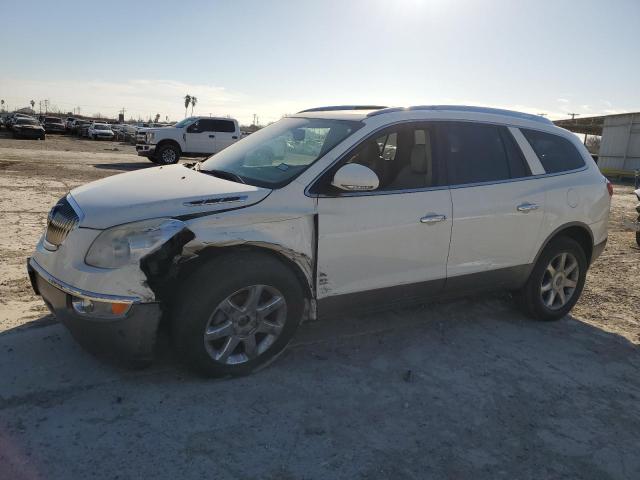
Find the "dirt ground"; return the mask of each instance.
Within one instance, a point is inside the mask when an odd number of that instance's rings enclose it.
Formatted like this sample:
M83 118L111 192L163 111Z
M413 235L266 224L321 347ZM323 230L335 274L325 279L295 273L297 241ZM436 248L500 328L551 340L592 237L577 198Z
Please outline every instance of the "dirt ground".
M46 478L409 478L617 478L640 479L640 313L640 250L623 222L631 220L636 200L629 185L616 184L607 249L589 271L585 290L571 317L550 324L527 321L514 309L507 295L468 299L357 317L351 316L303 325L293 345L280 361L257 375L237 380L211 381L195 377L179 366L166 346L160 349L158 361L148 371L132 372L104 365L82 351L31 291L24 264L43 230L47 213L56 200L75 186L110 175L153 166L148 160L136 156L134 147L115 142L82 140L50 135L46 141L12 140L3 129L0 133L0 393L0 480Z

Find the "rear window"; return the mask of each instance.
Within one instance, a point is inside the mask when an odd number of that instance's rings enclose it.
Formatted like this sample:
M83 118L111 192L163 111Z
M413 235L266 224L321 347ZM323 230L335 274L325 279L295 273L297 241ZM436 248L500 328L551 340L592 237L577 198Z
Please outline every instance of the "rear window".
M470 123L447 122L443 125L442 130L445 143L445 156L450 185L470 184L505 180L524 177L531 175L522 155L506 128L499 126Z
M520 129L538 157L546 173L555 173L577 169L585 165L584 160L574 145L568 140L560 136L534 130Z

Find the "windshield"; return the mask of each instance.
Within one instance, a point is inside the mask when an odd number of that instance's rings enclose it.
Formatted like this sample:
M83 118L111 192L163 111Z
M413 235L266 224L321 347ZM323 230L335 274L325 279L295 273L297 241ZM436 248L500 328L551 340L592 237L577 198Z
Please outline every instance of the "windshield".
M241 140L206 160L200 167L201 171L219 171L231 173L249 184L269 188L280 188L288 183L305 170L318 159L362 126L361 122L325 119L285 118Z
M108 130L110 129L108 125L104 124L95 124L94 127L95 130Z
M179 122L174 125L174 127L178 128L182 128L187 125L188 125L194 121L196 121L198 117L188 117Z
M46 117L45 120L45 122L50 123L62 123L62 120L54 117Z
M18 124L33 125L38 125L38 122L34 119L22 118L18 118L16 123Z

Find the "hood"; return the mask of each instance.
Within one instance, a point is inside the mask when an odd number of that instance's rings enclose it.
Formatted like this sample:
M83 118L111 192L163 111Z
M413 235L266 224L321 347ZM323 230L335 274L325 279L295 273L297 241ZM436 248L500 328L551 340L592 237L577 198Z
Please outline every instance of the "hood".
M148 133L146 132L154 133L159 131L168 129L174 127L141 127L143 128L138 128L137 132L140 133Z
M229 181L195 171L182 165L173 165L138 170L105 178L74 189L70 193L84 214L80 223L80 227L102 229L117 225L152 218L204 213L248 206L259 202L267 196L272 190Z

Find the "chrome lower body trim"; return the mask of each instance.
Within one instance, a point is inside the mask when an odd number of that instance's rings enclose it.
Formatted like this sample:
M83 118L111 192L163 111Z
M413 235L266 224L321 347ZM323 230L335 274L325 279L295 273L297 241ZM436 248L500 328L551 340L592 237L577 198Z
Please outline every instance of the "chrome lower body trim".
M63 281L56 278L50 274L32 258L29 261L29 266L43 278L47 282L64 292L73 296L99 302L124 303L129 303L133 304L142 303L142 300L138 297L134 297L96 293L87 291L70 285Z

